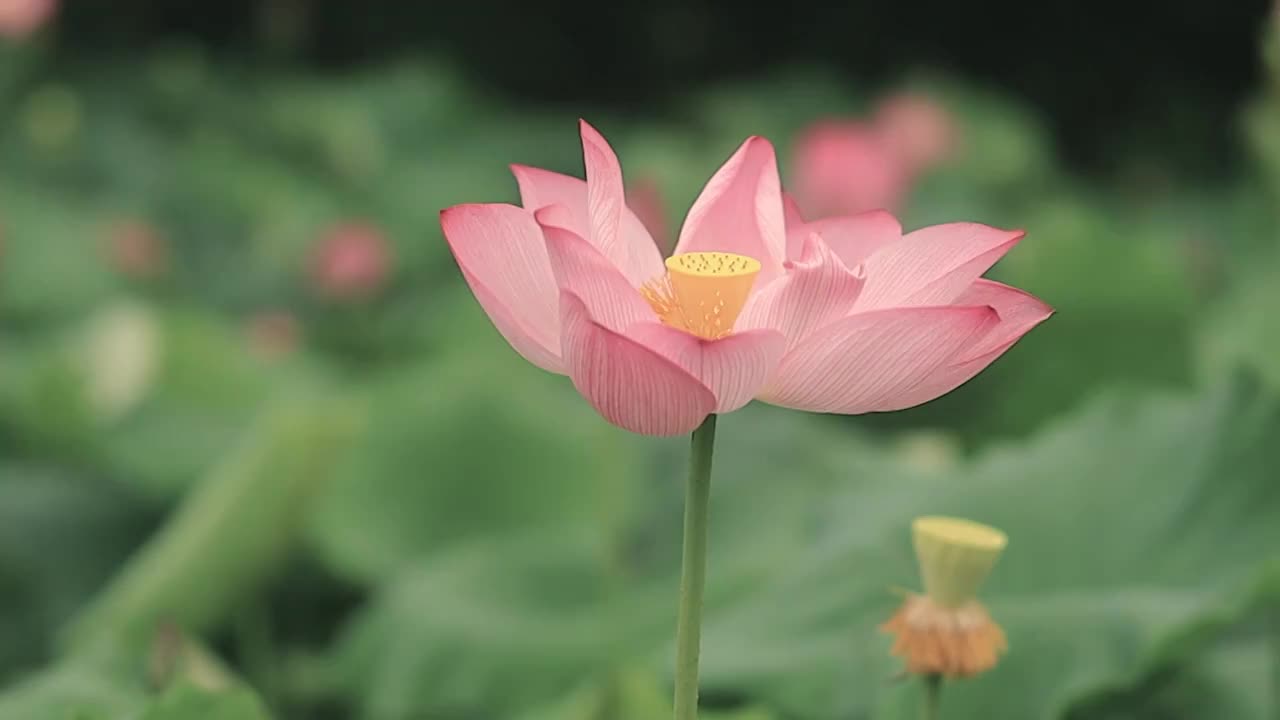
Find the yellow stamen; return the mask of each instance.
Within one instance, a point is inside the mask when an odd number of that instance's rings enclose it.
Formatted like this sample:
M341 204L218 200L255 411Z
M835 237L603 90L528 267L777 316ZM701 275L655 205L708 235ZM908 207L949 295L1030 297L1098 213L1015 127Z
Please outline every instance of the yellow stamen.
M673 256L666 260L667 274L643 286L640 291L663 323L707 339L717 339L730 333L745 304L756 276L762 268L760 262L747 256L721 252L696 252Z

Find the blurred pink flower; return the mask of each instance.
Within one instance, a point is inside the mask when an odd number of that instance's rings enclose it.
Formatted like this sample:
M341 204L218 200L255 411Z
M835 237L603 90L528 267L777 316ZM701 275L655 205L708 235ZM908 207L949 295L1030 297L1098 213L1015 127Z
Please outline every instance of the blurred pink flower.
M570 376L575 387L606 420L627 430L653 436L692 432L709 414L731 412L757 397L771 404L817 412L853 414L904 409L940 396L973 377L1053 311L1026 292L979 277L1024 235L972 223L941 224L904 235L895 217L883 211L794 223L788 228L773 146L764 138L750 137L711 179L686 216L674 255L664 262L643 223L625 203L621 167L605 139L584 121L581 125L587 181L527 166L512 165L524 205L463 204L442 211L442 228L465 280L501 334L527 360L549 371Z
M804 215L813 218L855 213L875 209L897 210L910 184L911 176L908 166L874 126L858 121L825 120L815 123L800 134L795 145L791 188Z
M876 209L898 210L918 176L947 159L958 145L958 131L952 116L938 103L926 95L903 93L887 97L878 104L872 122L832 119L816 122L801 133L796 142L792 186L801 209L810 217L853 213Z
M250 317L246 324L246 329L250 350L257 356L266 360L275 360L293 353L299 345L301 332L296 317L288 310L262 310Z
M910 174L925 171L946 160L954 151L958 142L959 132L954 119L942 105L926 94L902 93L885 98L878 104L874 120L876 131L886 146L900 158Z
M666 254L672 247L667 221L665 201L660 187L655 179L649 176L644 176L626 189L626 202L643 224L655 241L661 253Z
M109 261L116 271L126 276L138 279L147 279L157 277L167 271L169 264L168 248L164 238L155 227L143 219L132 218L118 220L112 223L107 230L105 252Z
M320 293L334 299L347 300L372 295L384 285L390 272L391 260L388 241L377 227L369 223L353 222L341 224L329 230L314 248L311 267L312 281Z
M22 38L29 36L49 21L57 10L59 0L0 0L0 36Z

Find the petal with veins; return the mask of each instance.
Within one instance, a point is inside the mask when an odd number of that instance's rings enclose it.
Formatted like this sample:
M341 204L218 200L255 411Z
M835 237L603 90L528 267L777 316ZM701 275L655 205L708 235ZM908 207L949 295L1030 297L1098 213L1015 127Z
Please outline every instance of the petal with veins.
M645 323L629 328L627 335L680 365L712 391L716 399L715 413L724 413L739 409L756 396L775 370L784 352L785 338L777 331L762 329L735 333L717 340L704 339L658 323Z
M802 257L784 275L753 294L738 320L737 327L741 329L766 328L777 330L787 337L787 351L794 348L813 331L848 314L862 289L864 279L855 272L848 269L821 237L812 233L805 243Z
M535 365L554 372L561 372L559 361L559 325L558 290L540 229L531 214L518 207L502 204L470 204L451 207L441 213L441 224L445 237L464 276L480 303L505 339L523 356Z
M585 304L591 316L599 323L616 332L621 332L635 323L654 320L654 313L642 296L596 247L560 224L566 215L561 206L552 206L538 211L534 216L542 228L553 273L560 289L570 291Z
M561 295L563 361L575 387L607 421L632 432L648 435L669 436L692 432L716 408L716 398L709 389L678 364L633 339L612 331L592 319L585 304L571 292L563 291Z
M748 139L709 181L689 211L681 231L675 254L702 252L730 252L754 258L762 264L760 281L767 282L781 273L786 249L785 222L774 147L765 138L753 137Z
M1023 231L1007 231L975 223L960 222L928 227L909 233L899 242L888 245L869 257L866 262L867 283L857 305L858 311L895 307L945 305L950 304L1024 236Z
M786 355L761 399L776 405L817 412L857 414L900 407L899 397L978 342L999 322L997 312L989 306L897 308L856 314L823 327Z

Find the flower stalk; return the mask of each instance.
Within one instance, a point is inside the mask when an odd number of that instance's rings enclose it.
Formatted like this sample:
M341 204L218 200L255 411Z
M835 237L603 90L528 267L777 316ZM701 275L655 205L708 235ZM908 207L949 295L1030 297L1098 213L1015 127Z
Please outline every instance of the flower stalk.
M686 496L683 536L682 568L676 642L674 720L696 720L698 713L698 693L701 631L705 589L711 474L717 415L712 414L692 433L690 464Z
M941 691L944 678L939 674L934 673L923 676L924 695L922 716L923 720L939 720L940 714Z

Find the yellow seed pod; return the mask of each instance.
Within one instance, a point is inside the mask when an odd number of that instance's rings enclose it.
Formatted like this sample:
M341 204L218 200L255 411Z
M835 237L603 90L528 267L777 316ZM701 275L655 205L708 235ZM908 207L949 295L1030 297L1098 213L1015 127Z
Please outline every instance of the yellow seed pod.
M988 576L1007 544L1007 535L995 528L965 519L937 516L916 518L912 525L915 549L926 594L937 604L943 607L958 608L976 599L978 589Z
M990 670L1007 649L1006 635L977 598L977 591L990 573L1007 543L1007 536L996 528L960 518L930 516L915 519L912 526L914 544L926 592L922 595L909 594L896 612L880 629L895 637L891 653L906 660L906 672L923 675L938 675L953 678L969 677Z
M696 252L673 256L665 261L666 275L645 285L640 291L663 323L707 339L718 339L729 334L748 299L756 277L761 269L761 263L753 258L725 252Z

